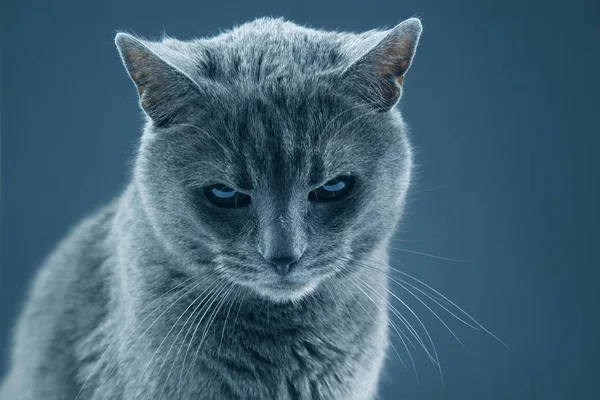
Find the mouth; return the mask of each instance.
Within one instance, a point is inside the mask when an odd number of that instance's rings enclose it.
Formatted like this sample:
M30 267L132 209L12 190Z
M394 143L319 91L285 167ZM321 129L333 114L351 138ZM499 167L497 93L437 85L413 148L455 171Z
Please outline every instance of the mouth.
M280 303L285 302L295 302L300 300L314 291L317 287L317 283L313 281L307 282L298 282L283 278L277 282L256 285L254 288L259 294L272 300L272 301Z

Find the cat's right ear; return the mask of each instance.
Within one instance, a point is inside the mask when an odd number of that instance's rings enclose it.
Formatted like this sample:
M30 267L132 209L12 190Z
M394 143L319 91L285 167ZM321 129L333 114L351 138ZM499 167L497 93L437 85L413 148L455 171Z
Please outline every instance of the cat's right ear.
M188 76L153 52L145 42L125 33L117 33L115 40L116 45L130 77L135 84L139 94L141 107L150 118L155 126L164 127L177 118L190 102L194 98L199 94L199 88Z

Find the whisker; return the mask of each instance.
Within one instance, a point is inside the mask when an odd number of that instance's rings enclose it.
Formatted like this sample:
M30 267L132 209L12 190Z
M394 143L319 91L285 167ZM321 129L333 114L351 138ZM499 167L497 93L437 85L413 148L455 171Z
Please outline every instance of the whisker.
M413 254L420 255L440 260L455 262L467 262L470 260L464 260L445 257L426 253L407 249L393 246L387 246L387 248L391 250L400 251Z
M114 368L110 371L105 379L101 383L100 387L102 387L110 377L113 372L117 371L119 367L123 362L131 351L139 341L165 313L178 302L182 298L189 294L201 284L201 282L198 282L191 288L167 307L137 338ZM116 357L117 353L112 358Z
M401 285L404 289L414 297L430 311L446 328L454 337L465 350L467 350L466 346L463 343L458 337L446 323L435 311L420 298L413 293L410 289L402 285Z
M348 275L349 278L360 291L369 299L388 321L402 342L408 354L415 373L417 384L419 383L418 373L417 372L412 355L397 326L381 308L377 304L359 285L356 280L352 276ZM370 289L370 290L374 292L374 289L369 285L365 283Z
M209 318L207 322L207 326L199 344L197 349L196 354L184 378L183 379L187 378L187 376L192 368L194 364L200 348L205 337L205 335L220 308L220 306L234 288L232 284L226 293L225 291L226 287L216 295L207 308L196 327L188 345L188 347L182 363L182 367L180 372L179 383L178 398L180 398L182 382L182 376L186 358L191 346L196 333L202 321L218 297L222 295L224 291L225 294L222 296L213 313Z
M185 380L188 376L191 370L193 369L199 354L200 354L200 349L204 340L208 334L208 332L221 308L223 304L229 297L234 288L232 284L229 290L223 297L219 303L215 306L215 310L209 318L208 322L205 328L197 348L196 349L196 353L183 379ZM179 389L181 389L181 375L179 375ZM182 364L182 368L185 366L185 362Z
M396 237L390 240L389 243L425 243L429 241L430 240L418 239L404 239Z
M218 285L215 283L213 283L198 295L188 306L181 314L174 323L165 336L153 354L146 366L144 370L138 379L136 386L140 383L142 378L156 356L171 333L188 310L194 306L199 299L200 301L190 314L179 331L168 350L159 369L158 374L159 375L174 345L184 329L187 324L194 315L199 308L203 305L203 295L212 288L213 290ZM206 295L209 296L212 290ZM135 390L132 392L135 393Z
M434 187L411 192L411 195L415 195L421 193L429 192L437 190L442 189L449 186L448 184L442 184Z
M343 321L344 319L340 308L339 305L332 292L327 285L325 287L329 293L330 296L334 302L335 307L339 317L340 317L340 321Z
M342 300L342 305L343 305L346 311L346 312L350 319L352 323L354 328L354 332L357 332L358 335L359 331L359 330L351 312L349 310L345 302L343 301ZM335 282L336 285L340 285L343 283L338 279L334 277L333 275L331 279Z
M414 330L408 321L404 317L388 299L380 293L374 290L372 286L357 276L352 277L357 280L364 286L368 287L372 294L376 296L379 299L385 302L390 311L396 316L398 317L403 326L407 328L410 334L412 334L419 344L421 344L420 337L417 335L415 336ZM416 346L405 332L400 328L400 332L402 335L415 350Z
M461 340L457 336L440 316L424 302L409 289L404 285L400 282L396 281L393 277L387 277L392 281L396 283L415 298L429 310L446 328L455 338L466 351L466 348ZM367 265L361 264L363 267L378 271L378 270Z
M390 303L388 304L393 312L398 316L413 335L422 347L430 359L437 367L441 369L439 358L435 345L429 332L422 321L410 307L407 303L406 303L394 293L386 287L378 282L373 278L367 275L364 276L369 277L372 281L385 290L401 303L414 317L419 323L425 332L432 346L435 357L432 356L422 340L416 331L404 316Z
M115 337L109 344L105 351L103 352L91 371L88 375L77 394L74 400L78 400L78 399L90 378L91 378L102 360L112 346L118 339L125 330L134 321L134 317L130 317L124 326ZM148 309L155 303L166 296L170 293L182 287L188 282L194 278L192 276L186 280L178 284L172 288L155 299L142 309L140 313L141 314ZM152 314L169 301L172 298L170 297L158 306L135 327L132 333L136 331ZM131 335L130 335L125 339L125 343L128 340ZM107 365L111 365L110 364L114 358L113 357Z
M172 365L166 378L158 398L161 398L170 377L173 371L179 355L185 343L185 339L193 328L201 323L204 316L196 323L197 318L203 310L208 310L209 305L207 305L210 298L215 299L226 287L226 285L222 283L217 283L212 286L211 291L205 296L201 302L192 313L193 319L186 333L182 339L178 350L172 363ZM169 352L163 361L159 370L159 375L165 363L171 350L169 348ZM177 337L171 346L171 349L177 340ZM187 320L182 328L183 329L187 323Z
M423 341L407 319L390 303L389 305L396 316L398 316L409 329L427 355L435 369L438 369L442 383L444 381L443 373L440 359L434 342L427 328L422 321L407 303L398 297L395 293L384 287L385 290L387 291L395 298L412 314L424 331L432 347L433 356ZM373 281L377 284L379 282Z
M390 301L381 294L375 291L373 287L363 280L356 276L353 279L357 279L360 284L364 287L369 289L373 295L375 295L379 299L385 302L388 308L393 314L399 318L403 326L407 328L409 332L413 335L419 344L421 343L419 337L414 335L413 331L405 321L405 319L391 303ZM409 337L403 330L398 327L400 333L406 340L410 344L413 349L416 349L416 346Z
M93 287L99 284L104 283L106 283L113 277L109 276L108 277L104 277L100 279L95 281L92 283L87 285L82 288L79 289L74 293L79 294L80 294Z
M395 268L390 265L386 265L379 262L371 259L366 259L369 261L382 266L390 269L395 272L399 273L417 282L433 292L434 293L439 296L445 301L454 307L467 317L476 325L483 331L487 333L497 341L507 348L509 346L501 340L481 324L477 321L469 314L445 296L435 289L420 280L409 274L399 269Z
M362 306L362 304L351 291L346 288L347 292L353 297L355 301L363 310L375 324L377 323L370 313ZM391 341L390 340L390 345L398 357L400 361L406 370L408 371L408 369L404 361L400 355ZM351 283L358 288L358 287L355 283L351 281ZM415 369L415 375L416 373L416 369L413 364L413 368ZM417 379L418 381L418 376Z
M238 288L236 292L234 297L232 299L226 315L222 330L221 337L219 342L219 346L217 351L217 355L221 354L220 353L221 346L223 341L226 329L227 323L228 318L233 305L239 296L241 289Z
M399 281L414 289L430 299L440 307L443 309L456 319L467 326L477 331L481 331L481 329L469 323L458 316L453 312L443 305L436 297L409 283L404 280L398 278ZM397 282L393 282L397 284Z
M235 317L233 325L232 330L235 331L235 329L239 315L241 309L245 299L246 299L247 293L246 291L240 302L240 304L236 313L236 317Z

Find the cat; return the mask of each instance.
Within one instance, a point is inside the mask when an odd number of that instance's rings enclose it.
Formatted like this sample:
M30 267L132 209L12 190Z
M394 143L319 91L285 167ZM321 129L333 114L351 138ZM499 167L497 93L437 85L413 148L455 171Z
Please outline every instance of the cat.
M388 246L403 213L413 163L407 128L397 107L404 77L412 62L423 26L417 18L408 19L391 29L368 31L360 34L324 31L303 27L279 18L259 18L213 37L184 42L169 38L151 42L122 32L114 39L127 72L135 84L146 121L130 182L121 195L76 226L41 266L15 330L11 364L0 391L0 400L159 399L291 399L367 400L376 398L379 379L389 347L388 296Z

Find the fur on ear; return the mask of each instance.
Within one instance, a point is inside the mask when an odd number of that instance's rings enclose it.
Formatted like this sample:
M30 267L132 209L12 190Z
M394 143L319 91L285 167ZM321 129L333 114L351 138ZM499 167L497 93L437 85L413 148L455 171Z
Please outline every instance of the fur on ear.
M389 31L387 35L364 55L345 70L342 77L345 82L350 85L351 90L368 102L380 111L388 111L397 103L401 96L401 89L404 76L411 64L422 30L420 19L412 18L404 21Z
M199 93L199 87L186 74L166 61L150 49L146 42L126 33L117 33L115 42L128 73L137 88L140 98L140 106L158 128L168 124L180 114L193 97Z

